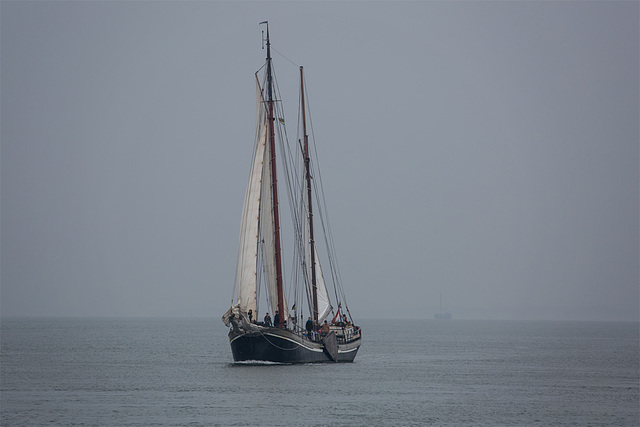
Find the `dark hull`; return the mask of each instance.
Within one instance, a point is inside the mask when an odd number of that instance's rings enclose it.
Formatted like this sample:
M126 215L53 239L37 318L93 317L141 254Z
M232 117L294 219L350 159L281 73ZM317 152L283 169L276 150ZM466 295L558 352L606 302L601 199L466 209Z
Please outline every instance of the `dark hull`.
M322 343L311 341L290 331L277 328L264 328L260 331L243 333L232 330L228 333L234 361L238 362L245 361L264 361L282 363L313 363L334 362ZM345 343L338 343L337 362L353 362L362 340L358 338Z

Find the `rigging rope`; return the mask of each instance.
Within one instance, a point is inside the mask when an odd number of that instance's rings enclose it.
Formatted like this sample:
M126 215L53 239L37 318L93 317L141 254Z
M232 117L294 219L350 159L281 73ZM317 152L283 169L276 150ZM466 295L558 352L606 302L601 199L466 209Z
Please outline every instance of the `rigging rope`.
M330 224L323 182L318 159L319 159L312 118L308 92L305 82L305 92L307 95L307 113L311 131L311 138L316 161L313 165L317 172L314 176L318 179L313 181L314 188L324 236L332 279L334 286L334 292L338 303L342 302L351 317L348 307L342 283L338 262L337 263L335 244Z
M297 67L299 67L300 66L288 58L283 54L277 50L272 46L271 45L271 49L277 53L281 56L286 60L292 64Z
M267 342L273 346L281 350L286 351L290 351L298 349L300 346L301 348L301 344L297 344L297 346L293 348L284 348L277 345L270 341L265 334L261 331L259 331L260 333Z
M313 313L312 283L309 274L309 263L316 261L307 259L309 255L305 248L308 238L306 228L306 186L304 178L304 172L297 173L304 170L304 159L302 155L302 148L297 137L295 145L290 144L284 119L284 107L280 99L281 95L274 67L272 71L274 95L274 126L276 131L281 170L286 186L290 213L294 228L293 261L289 276L292 281L284 290L285 297L290 303L293 299L293 306L285 308L288 312L290 308L296 307L293 315L297 323L297 311L305 312L301 308L301 297L295 284L302 282L306 288L305 294L308 306ZM310 145L312 145L313 159L310 165L313 178L312 182L315 202L314 217L319 217L321 226L324 236L324 245L333 287L333 293L338 304L342 304L350 317L337 261L335 246L327 213L327 206L323 183L319 165L317 148L309 104L309 98L307 94L307 114L311 132ZM263 282L262 274L264 267L264 259L258 266L257 285ZM301 111L299 101L297 134L300 135ZM274 303L267 291L267 302L273 311ZM257 286L257 304L260 299L260 286ZM276 50L276 52L292 64L297 65ZM284 278L283 270L283 285L287 283Z

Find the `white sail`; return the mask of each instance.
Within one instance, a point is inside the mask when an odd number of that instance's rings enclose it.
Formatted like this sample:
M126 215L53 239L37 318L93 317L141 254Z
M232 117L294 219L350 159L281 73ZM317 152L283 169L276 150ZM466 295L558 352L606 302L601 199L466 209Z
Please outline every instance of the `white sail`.
M330 303L329 296L327 291L319 261L317 249L315 249L315 253L316 285L317 292L318 312L318 322L321 322L328 316L331 309L332 308Z
M313 241L315 258L316 288L318 308L318 322L321 323L328 315L332 307L331 308L329 297L324 280L319 260L317 247ZM309 211L308 199L304 198L306 225L306 234L305 255L308 280L311 282L312 278L311 263L311 249L310 232ZM309 289L311 290L312 286L310 284Z
M241 223L239 249L237 263L236 282L238 293L237 305L245 314L250 309L256 314L257 303L256 299L257 285L257 265L259 230L258 230L260 210L261 184L265 154L267 127L266 111L259 84L257 82L256 135L253 160L248 184L246 190Z

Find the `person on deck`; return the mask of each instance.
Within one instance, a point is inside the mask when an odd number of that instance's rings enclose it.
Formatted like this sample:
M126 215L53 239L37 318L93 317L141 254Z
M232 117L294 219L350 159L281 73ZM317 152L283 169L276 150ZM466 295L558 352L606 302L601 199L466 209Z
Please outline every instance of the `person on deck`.
M272 326L272 322L268 312L267 312L264 318L264 325L269 327Z
M322 335L327 335L330 331L330 327L326 320L325 319L324 323L321 328L320 331Z
M307 332L307 336L310 340L315 341L316 339L316 332L314 327L314 323L311 319L311 317L309 317L305 325L305 328Z
M251 323L252 323L253 314L252 309L249 309L248 314L250 324Z
M276 327L280 327L280 315L278 310L276 310L274 318L274 326Z

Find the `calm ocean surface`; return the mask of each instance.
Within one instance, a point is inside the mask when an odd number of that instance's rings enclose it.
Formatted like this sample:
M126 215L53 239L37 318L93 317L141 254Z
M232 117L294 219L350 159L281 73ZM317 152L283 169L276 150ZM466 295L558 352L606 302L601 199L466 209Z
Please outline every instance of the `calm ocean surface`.
M366 320L360 323L364 331L363 345L354 364L292 365L233 365L225 327L219 319L125 319L4 319L0 324L1 358L1 426L73 425L82 426L204 426L261 425L268 426L375 425L640 425L639 324L608 322L530 322L445 320L395 321Z

